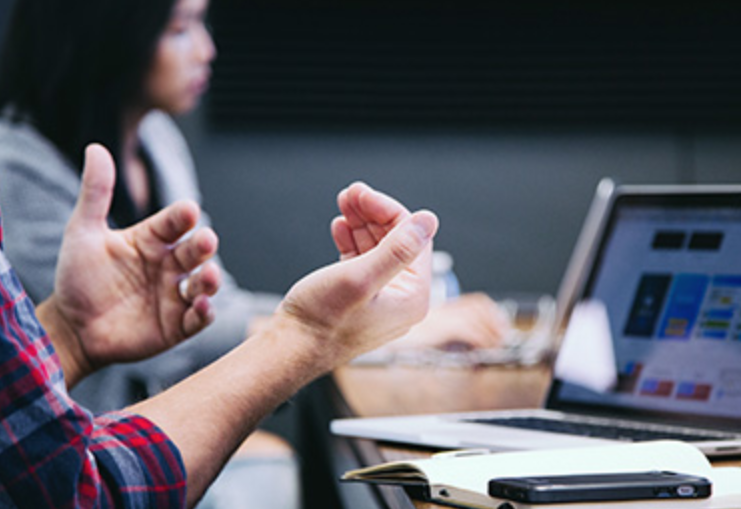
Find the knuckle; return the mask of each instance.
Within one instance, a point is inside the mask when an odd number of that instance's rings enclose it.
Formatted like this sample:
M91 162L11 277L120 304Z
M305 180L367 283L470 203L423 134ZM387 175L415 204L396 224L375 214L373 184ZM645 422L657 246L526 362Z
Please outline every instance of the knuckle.
M417 256L417 246L413 239L408 235L407 235L400 238L398 242L393 243L390 250L393 257L401 263L404 264L410 263Z

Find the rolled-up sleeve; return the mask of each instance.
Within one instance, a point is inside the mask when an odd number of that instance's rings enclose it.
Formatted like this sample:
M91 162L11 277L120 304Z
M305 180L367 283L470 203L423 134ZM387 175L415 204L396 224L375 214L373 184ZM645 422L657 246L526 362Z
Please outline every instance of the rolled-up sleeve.
M178 450L165 434L150 421L140 416L122 412L104 414L96 417L73 401L67 393L59 360L45 332L35 316L34 308L0 249L0 507L44 509L103 508L181 508L185 506L186 481L184 467Z

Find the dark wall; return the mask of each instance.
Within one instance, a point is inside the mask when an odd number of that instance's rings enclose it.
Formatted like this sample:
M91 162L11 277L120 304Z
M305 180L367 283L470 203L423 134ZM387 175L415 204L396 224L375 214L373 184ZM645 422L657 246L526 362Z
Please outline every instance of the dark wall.
M555 292L597 182L605 175L626 182L741 182L741 98L741 32L734 28L738 3L710 1L692 5L643 2L409 2L272 1L268 2L215 2L212 19L220 52L211 93L201 112L184 122L196 150L206 202L223 237L222 255L242 283L260 290L283 291L302 274L335 258L327 226L335 213L334 194L353 180L362 179L416 206L433 208L442 218L437 247L452 252L464 289L494 292Z
M710 0L701 3L618 2L521 0L517 2L415 0L334 2L329 0L306 2L278 0L267 2L216 1L212 8L212 22L221 50L208 117L216 128L295 126L307 129L330 126L385 127L526 127L610 127L692 129L736 123L741 113L738 91L741 86L739 16L741 10L734 2Z
M222 238L221 252L229 267L244 285L261 290L285 291L294 280L314 268L336 259L327 226L336 212L334 197L339 189L358 178L404 200L411 208L428 207L440 214L441 226L437 247L452 252L464 288L495 292L555 292L587 209L594 187L602 176L611 176L623 182L741 182L741 136L734 134L712 134L687 137L669 133L595 132L557 132L523 133L496 131L484 133L451 132L447 133L247 133L203 136L195 145L207 210L211 212Z
M10 12L11 7L14 1L15 0L0 0L0 51L2 48L2 40L3 42L7 22Z

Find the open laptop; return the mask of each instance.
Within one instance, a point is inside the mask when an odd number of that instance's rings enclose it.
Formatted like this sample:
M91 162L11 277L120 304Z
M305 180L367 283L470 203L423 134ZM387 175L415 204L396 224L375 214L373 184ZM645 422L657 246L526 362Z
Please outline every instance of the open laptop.
M330 429L336 434L444 448L484 447L493 450L517 450L598 445L629 440L680 439L694 444L709 456L741 455L741 186L615 186L609 181L601 182L558 294L561 332L576 327L576 310L584 302L597 303L604 312L618 380L609 390L599 391L554 376L544 407L540 409L334 420Z

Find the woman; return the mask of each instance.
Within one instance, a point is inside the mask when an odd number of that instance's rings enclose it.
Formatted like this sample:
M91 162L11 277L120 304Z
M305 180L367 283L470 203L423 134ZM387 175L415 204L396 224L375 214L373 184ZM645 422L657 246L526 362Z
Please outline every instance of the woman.
M110 219L116 226L124 227L181 198L199 198L194 168L184 140L167 114L181 114L192 109L206 90L215 49L205 25L207 0L130 0L112 1L18 0L11 21L0 73L0 109L4 114L0 130L0 200L6 220L7 256L14 262L31 298L38 303L52 293L56 263L64 229L78 195L84 146L95 139L109 148L117 164L117 184ZM237 287L225 271L224 288L214 300L218 318L215 324L193 341L150 361L107 368L75 389L74 396L91 409L100 411L123 407L174 382L218 357L245 337L249 317L271 311L276 298L259 297ZM281 440L263 433L248 441L238 460L232 461L203 502L226 507L239 507L229 500L230 493L257 508L256 500L264 500L264 507L294 507L298 505L297 466L289 448ZM252 487L245 495L245 485Z
M0 157L3 184L0 199L7 216L14 216L6 236L21 243L7 255L15 262L32 299L40 301L52 292L57 255L63 231L79 188L79 174L84 146L94 139L109 148L117 164L117 182L110 220L122 228L181 198L199 198L194 168L185 142L167 113L180 114L193 108L206 88L216 50L203 22L208 2L201 0L94 1L22 0L17 3L7 42L0 82L0 109L4 112ZM189 345L198 349L198 363L205 364L233 345L236 338L244 337L248 321L258 304L256 296L238 288L227 278L228 291L220 292L218 324L206 333L208 338ZM180 360L172 367L157 366L170 372L163 380L152 380L140 369L133 389L150 391L189 368ZM125 402L106 393L105 399L87 400L94 408L115 407Z

